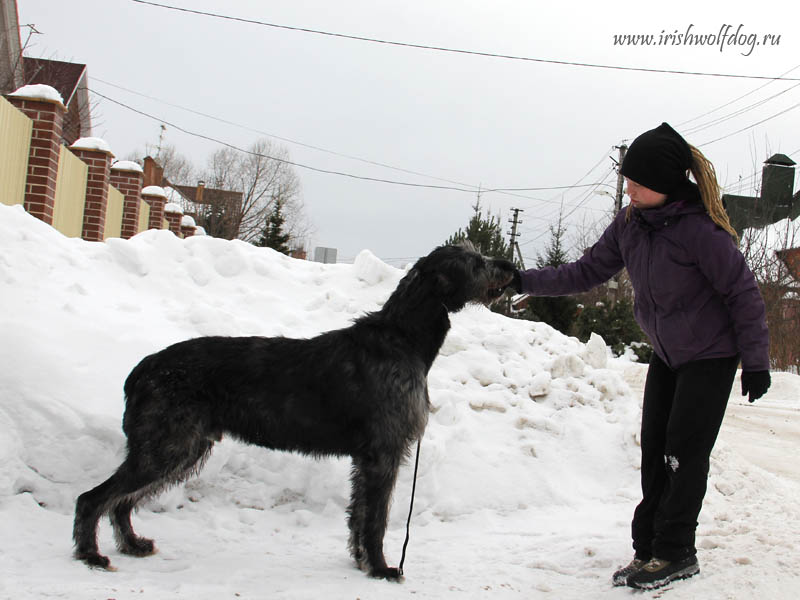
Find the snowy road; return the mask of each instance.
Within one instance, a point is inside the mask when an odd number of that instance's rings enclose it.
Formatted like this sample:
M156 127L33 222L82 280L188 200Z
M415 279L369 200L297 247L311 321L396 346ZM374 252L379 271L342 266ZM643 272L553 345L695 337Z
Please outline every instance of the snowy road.
M769 400L769 392L765 400L750 404L744 401L730 402L723 426L722 433L723 439L748 461L774 474L791 480L800 484L800 461L798 461L798 448L800 448L800 397L794 406L777 405ZM781 374L775 374L777 387L781 385Z

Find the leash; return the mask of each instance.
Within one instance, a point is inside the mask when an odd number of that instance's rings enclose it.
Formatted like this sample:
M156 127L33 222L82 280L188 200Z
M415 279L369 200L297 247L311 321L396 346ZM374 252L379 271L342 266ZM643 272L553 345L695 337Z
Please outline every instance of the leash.
M406 551L410 537L410 525L414 502L420 453L421 441L421 437L418 442L415 461L411 497L409 512L406 527L406 533L405 540L403 545L401 558L398 569L401 577L403 574L403 567L406 555Z

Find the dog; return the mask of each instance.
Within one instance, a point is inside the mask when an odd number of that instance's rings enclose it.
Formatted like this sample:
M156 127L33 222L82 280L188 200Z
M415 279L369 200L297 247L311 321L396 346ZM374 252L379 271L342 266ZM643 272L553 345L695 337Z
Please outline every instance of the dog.
M408 457L410 445L423 435L430 409L426 377L451 325L447 314L460 310L468 303L488 304L500 297L515 271L510 261L483 257L469 245L441 246L415 263L380 310L358 317L351 326L306 339L254 337L203 337L181 342L144 358L130 373L124 385L126 406L121 427L127 437L127 457L110 478L77 498L73 534L76 558L93 567L111 569L109 558L99 553L97 538L98 519L108 513L120 552L139 557L155 553L153 540L137 536L131 525L131 511L142 501L198 472L215 444L225 435L266 448L299 452L313 457L352 456L351 497L348 508L349 550L358 567L373 577L400 580L400 569L387 566L382 548L391 497L400 464Z

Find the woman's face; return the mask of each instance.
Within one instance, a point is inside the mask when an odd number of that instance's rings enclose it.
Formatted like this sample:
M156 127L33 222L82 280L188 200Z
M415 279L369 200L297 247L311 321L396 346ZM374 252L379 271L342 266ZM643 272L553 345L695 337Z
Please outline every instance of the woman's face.
M626 177L627 192L634 207L641 209L645 209L658 207L664 204L667 198L667 195L652 190Z

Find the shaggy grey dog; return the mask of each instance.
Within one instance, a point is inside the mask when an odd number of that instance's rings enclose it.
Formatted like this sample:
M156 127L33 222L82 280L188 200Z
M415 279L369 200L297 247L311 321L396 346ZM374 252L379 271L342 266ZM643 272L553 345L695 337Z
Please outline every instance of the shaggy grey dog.
M73 535L76 557L93 567L109 568L110 560L98 552L97 520L108 513L120 552L142 557L156 552L153 541L136 535L131 526L131 512L140 501L198 472L214 445L224 435L267 448L294 451L314 456L352 456L351 499L348 510L349 548L358 566L376 578L399 579L402 573L386 564L382 548L390 501L399 465L406 458L411 444L422 436L429 412L427 375L450 327L448 312L460 311L469 301L487 304L501 295L513 276L513 265L507 261L482 257L469 246L442 246L417 262L380 310L361 317L350 326L308 339L249 337L204 337L178 343L141 360L125 381L126 407L122 427L127 437L127 457L109 479L77 498Z

